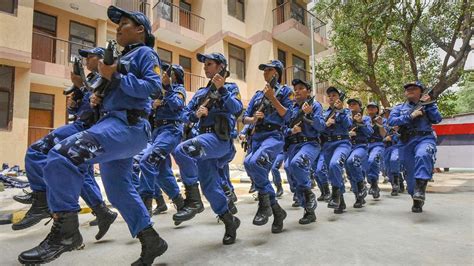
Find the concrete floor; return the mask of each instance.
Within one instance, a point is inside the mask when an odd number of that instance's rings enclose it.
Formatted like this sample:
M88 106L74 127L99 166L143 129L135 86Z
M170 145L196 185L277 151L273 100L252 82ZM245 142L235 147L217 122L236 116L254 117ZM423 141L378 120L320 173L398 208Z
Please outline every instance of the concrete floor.
M223 224L218 222L207 203L205 211L192 220L177 227L173 225L171 217L175 210L171 209L165 214L153 217L156 229L168 243L169 249L163 256L154 260L157 265L307 265L323 264L338 265L344 264L371 265L391 264L418 265L474 265L474 192L471 178L451 176L450 182L436 182L432 185L422 214L411 213L411 198L406 194L396 197L391 197L388 191L384 191L379 200L373 200L369 195L366 207L359 209L351 208L355 198L346 192L347 213L336 215L321 202L317 209L317 222L306 226L299 225L298 220L303 214L303 209L291 207L291 197L287 192L279 202L288 214L283 233L275 235L270 232L272 218L267 225L259 227L252 225L252 219L258 207L251 194L247 194L248 184L236 184L239 199L237 205L242 223L238 231L238 239L236 244L224 247L221 243L224 230ZM140 254L139 240L131 238L125 222L119 217L102 241L95 241L94 237L97 228L88 226L88 222L93 218L91 214L81 214L80 220L85 246L84 250L65 253L50 265L130 265ZM51 224L44 226L44 222L28 229L14 232L9 225L0 225L0 265L19 265L16 258L20 252L36 245L44 238L49 231ZM11 206L4 198L0 198L3 205Z

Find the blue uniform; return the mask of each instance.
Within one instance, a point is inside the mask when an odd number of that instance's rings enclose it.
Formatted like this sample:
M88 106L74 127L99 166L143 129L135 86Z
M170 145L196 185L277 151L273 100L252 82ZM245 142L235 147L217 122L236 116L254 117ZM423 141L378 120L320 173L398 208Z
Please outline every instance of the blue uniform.
M154 120L156 128L154 130L151 144L144 150L144 154L140 160L140 169L142 173L139 190L140 195L144 198L161 195L161 189L163 189L170 199L174 199L180 195L179 187L173 174L170 154L173 152L177 145L181 142L183 129L181 118L185 103L186 92L184 86L180 84L166 85L161 93L162 103L156 110L154 116Z
M409 116L415 104L410 102L406 102L393 108L390 114L388 121L388 126L395 126L406 127L407 131L411 132L411 136L406 142L402 142L400 148L399 153L400 159L406 170L407 174L407 189L410 194L413 195L415 183L415 179L419 179L428 180L432 178L432 173L434 166L436 151L436 141L433 133L432 124L437 124L443 120L436 104L434 103L424 106L424 115L413 119Z
M157 93L161 88L161 82L159 73L160 63L158 56L153 49L142 44L126 46L120 59L121 73L115 72L112 77L109 90L102 101L103 117L93 126L85 131L73 135L58 143L48 154L47 162L44 169L45 179L48 186L48 202L53 212L73 212L79 210L78 198L84 178L84 174L88 167L96 163L100 164L102 179L109 201L117 208L127 223L133 237L141 231L151 225L150 217L139 195L132 184L132 157L144 149L151 135L149 122L145 118L149 112L149 96Z
M209 202L213 211L220 216L228 211L227 199L221 187L222 183L219 170L224 164L228 162L229 155L233 152L233 142L231 136L226 140L220 139L213 130L216 119L225 119L228 124L229 133L235 124L235 117L239 115L243 107L240 97L239 89L235 83L225 83L223 87L218 90L221 99L215 104L208 108L208 115L200 119L196 117L196 111L210 88L207 87L199 89L186 107L183 116L184 122L199 123L200 131L199 135L183 142L176 147L175 152L175 159L180 168L182 180L185 185L193 185L199 180L203 193Z
M395 175L400 175L401 167L399 157L399 150L400 146L399 137L398 133L393 130L387 129L387 137L391 137L390 141L384 140L385 147L384 152L384 164L385 172L390 182L392 182Z
M325 163L323 152L320 152L320 153L317 160L313 163L313 170L315 174L316 178L316 182L318 183L318 187L320 187L328 183L328 171L327 167ZM324 143L321 145L324 146Z
M291 135L291 129L287 128L287 141L289 141L288 154L289 168L291 176L294 178L296 185L296 194L299 200L304 206L305 202L304 191L310 189L311 189L311 183L310 174L312 166L318 157L321 150L319 139L320 134L325 128L325 121L322 115L322 105L316 101L312 105L312 112L310 115L309 121L305 120L300 124L302 131L299 133ZM290 121L296 118L301 109L299 105L295 104L292 110Z
M353 129L350 131L354 131L356 134L355 136L351 137L352 147L350 154L346 162L346 168L348 177L351 183L352 190L355 194L358 192L357 183L364 180L364 167L367 163L368 153L368 141L369 137L373 134L373 129L371 125L371 119L367 116L362 116L362 123L358 124L354 119L353 122Z
M261 194L269 194L271 205L276 204L276 194L268 178L270 170L277 155L282 152L284 145L284 137L282 131L282 127L288 122L291 115L292 101L292 91L288 86L278 84L274 87L276 91L275 95L280 102L288 110L282 118L276 110L272 108L266 112L262 122L254 127L256 127L255 133L252 137L252 146L251 151L244 161L245 168L248 172L248 175L252 177L255 183L256 190ZM257 106L264 100L264 95L263 91L257 91L249 103L248 107L245 112L243 118L252 116L256 111Z
M25 168L32 191L40 191L44 192L48 189L44 179L44 168L47 162L47 154L56 144L70 136L89 128L93 123L92 119L94 115L94 112L90 105L89 99L92 94L85 90L83 97L78 103L76 107L68 108L68 113L78 118L71 124L65 125L56 129L29 147L26 153L25 160ZM84 173L84 181L80 195L89 207L94 207L104 202L103 201L100 189L94 177L94 172L93 165L90 165ZM87 82L91 84L95 83L101 77L96 73L92 73L88 75Z
M282 182L281 176L279 170L286 158L286 153L284 152L282 152L278 154L272 166L271 171L273 178L273 183L276 184L281 184Z
M378 181L379 176L382 163L383 165L383 157L384 149L383 138L380 134L378 126L374 124L373 129L373 133L370 137L368 147L368 159L366 171L367 179L368 182L373 182ZM386 126L386 119L383 119L383 125Z
M326 127L325 134L327 140L322 148L326 166L328 167L328 176L332 186L338 188L343 193L345 192L343 176L343 171L346 159L348 158L351 148L351 144L348 133L352 125L352 120L351 111L343 108L341 112L336 112L335 119L336 123L330 127ZM331 112L331 107L323 113L325 120Z

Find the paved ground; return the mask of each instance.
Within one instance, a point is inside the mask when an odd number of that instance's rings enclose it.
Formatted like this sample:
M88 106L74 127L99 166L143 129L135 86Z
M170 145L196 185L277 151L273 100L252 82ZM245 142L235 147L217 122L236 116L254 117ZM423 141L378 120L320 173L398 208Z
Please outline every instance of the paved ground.
M474 265L474 177L472 173L436 174L434 183L430 183L425 210L422 214L410 213L411 201L407 193L397 197L391 197L386 186L380 200L369 199L365 209L355 209L351 207L354 201L353 196L348 193L346 199L348 206L347 212L342 215L336 215L322 203L317 208L318 222L305 226L299 225L298 220L302 215L302 209L291 207L291 195L285 194L280 202L288 213L283 233L276 235L270 233L270 224L259 227L250 224L257 207L252 195L247 194L248 184L236 184L239 197L237 205L239 212L237 216L243 221L239 230L237 244L230 246L220 245L224 229L223 223L218 223L209 206L193 220L178 227L174 226L171 219L174 209L165 214L153 217L157 229L169 244L169 251L155 261L159 265L258 265L306 265L325 264L338 265L343 264L374 265L389 264ZM92 217L91 213L80 215L81 231L84 238L85 249L64 254L51 265L128 265L137 258L140 252L139 241L131 238L124 220L119 218L102 241L97 242L93 240L97 229L86 224ZM17 232L11 231L10 225L0 225L0 265L18 265L17 257L20 252L39 243L48 232L51 224L45 226L41 223L29 229ZM14 209L22 206L10 200L9 196L20 191L8 190L0 194L0 207L2 211Z

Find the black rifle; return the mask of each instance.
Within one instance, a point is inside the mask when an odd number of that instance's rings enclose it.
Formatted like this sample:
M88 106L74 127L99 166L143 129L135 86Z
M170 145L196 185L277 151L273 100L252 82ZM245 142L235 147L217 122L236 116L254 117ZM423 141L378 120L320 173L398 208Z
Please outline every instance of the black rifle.
M264 95L260 102L253 108L252 116L257 112L263 112L267 110L272 107L272 105L269 99ZM274 75L270 81L268 83L271 89L274 89L277 84L278 80L276 76ZM278 94L278 90L277 93L275 94Z
M74 57L73 68L73 73L81 77L83 85L85 86L88 91L90 88L90 86L86 79L83 66L80 59L76 57ZM82 99L84 95L84 93L81 88L77 87L73 85L68 88L64 89L63 94L65 95L69 95L73 93L74 93L72 100L76 102L80 102Z
M112 65L115 61L118 56L117 45L116 41L114 40L109 40L107 44L107 48L105 49L103 61L105 65ZM106 95L110 86L110 81L102 77L100 77L102 78L91 86L94 93L98 96L102 98ZM117 70L120 69L118 65Z
M305 114L303 110L302 109L303 104L302 103L301 108L295 118L290 121L289 126L291 128L292 128L296 125L303 122L311 123L312 121L311 117L309 116L312 114ZM310 105L312 105L314 101L314 97L311 97L308 101L304 102Z
M325 120L326 122L331 118L335 116L336 112L342 112L343 109L339 110L334 107L335 108L332 108L330 113L329 114L326 118ZM341 92L339 99L342 102L344 102L346 95L344 92Z
M208 109L215 105L220 99L220 96L218 92L215 84L211 81L210 80L207 86L209 88L206 94L199 100L199 104L197 104L195 109L197 110L198 107L202 106L208 108ZM226 78L231 74L224 68L222 68L218 74L224 78Z

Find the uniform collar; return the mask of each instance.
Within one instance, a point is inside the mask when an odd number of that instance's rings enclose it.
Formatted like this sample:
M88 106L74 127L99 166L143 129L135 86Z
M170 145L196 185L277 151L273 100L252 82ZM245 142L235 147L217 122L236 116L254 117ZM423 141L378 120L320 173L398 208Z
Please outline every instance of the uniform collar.
M145 44L143 43L137 43L129 45L128 45L123 49L122 54L123 55L127 54L128 53L134 49L138 47L145 46Z

